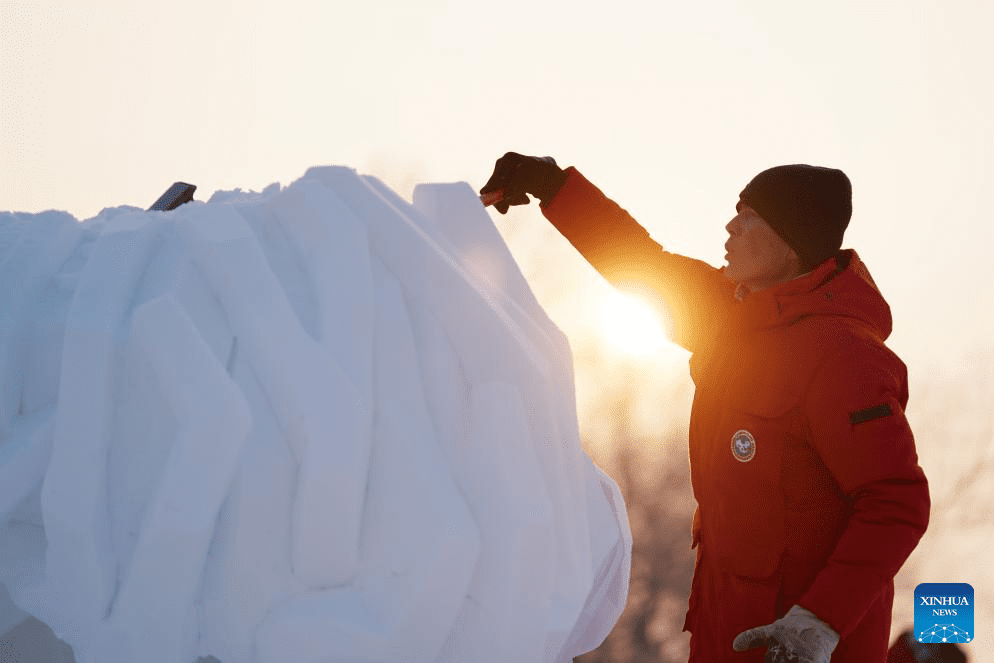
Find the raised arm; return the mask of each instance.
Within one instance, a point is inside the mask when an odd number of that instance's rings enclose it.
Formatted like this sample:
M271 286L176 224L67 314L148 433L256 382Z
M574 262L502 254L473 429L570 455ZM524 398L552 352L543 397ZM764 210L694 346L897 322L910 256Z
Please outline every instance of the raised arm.
M734 285L723 277L719 270L701 261L665 251L632 216L606 196L573 167L562 170L551 161L509 153L497 162L494 175L480 193L503 190L507 203L497 207L503 214L509 205L527 204L527 192L540 198L543 214L600 274L619 290L639 295L663 311L670 339L694 353L713 338L734 298Z

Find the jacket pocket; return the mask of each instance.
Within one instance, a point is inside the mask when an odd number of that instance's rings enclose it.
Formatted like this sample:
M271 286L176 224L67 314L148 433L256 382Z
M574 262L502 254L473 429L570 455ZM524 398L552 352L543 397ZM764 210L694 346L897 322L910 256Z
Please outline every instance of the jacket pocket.
M780 390L773 388L742 392L727 403L723 420L717 430L715 467L711 483L714 494L714 505L705 516L708 525L713 525L704 540L710 540L723 567L731 573L748 578L769 578L778 568L786 541L784 496L780 483L787 441L794 434L797 399Z

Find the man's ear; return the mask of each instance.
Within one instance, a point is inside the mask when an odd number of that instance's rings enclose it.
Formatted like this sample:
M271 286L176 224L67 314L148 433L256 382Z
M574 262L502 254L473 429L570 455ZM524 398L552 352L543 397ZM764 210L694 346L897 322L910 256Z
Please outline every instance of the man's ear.
M799 276L809 271L805 266L802 261L793 248L788 245L788 259L794 267L795 276Z
M803 267L800 258L792 247L784 242L786 249L784 256L784 267L790 267L794 274L794 277L801 275Z

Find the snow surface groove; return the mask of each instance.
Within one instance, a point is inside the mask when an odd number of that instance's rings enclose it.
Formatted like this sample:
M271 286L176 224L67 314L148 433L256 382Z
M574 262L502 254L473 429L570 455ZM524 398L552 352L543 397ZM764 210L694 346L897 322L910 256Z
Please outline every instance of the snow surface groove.
M188 663L211 654L225 663L439 661L566 661L597 646L617 621L627 594L631 539L619 489L580 449L570 352L566 339L542 311L487 213L465 183L420 185L409 204L377 180L343 167L314 167L289 187L227 192L162 213L119 206L81 223L65 213L0 214L0 551L0 608L34 614L72 646L78 663Z

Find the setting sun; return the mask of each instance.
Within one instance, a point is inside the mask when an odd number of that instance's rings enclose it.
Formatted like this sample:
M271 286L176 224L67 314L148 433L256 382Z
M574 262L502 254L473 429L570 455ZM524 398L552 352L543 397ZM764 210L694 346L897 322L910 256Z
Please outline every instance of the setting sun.
M658 351L669 345L659 315L642 299L636 296L622 293L612 289L606 296L601 319L602 331L608 340L627 352L634 354L650 354Z

